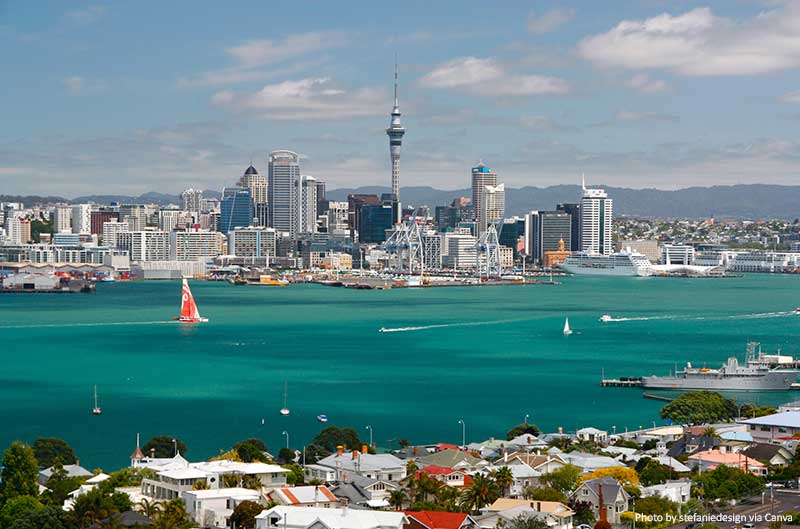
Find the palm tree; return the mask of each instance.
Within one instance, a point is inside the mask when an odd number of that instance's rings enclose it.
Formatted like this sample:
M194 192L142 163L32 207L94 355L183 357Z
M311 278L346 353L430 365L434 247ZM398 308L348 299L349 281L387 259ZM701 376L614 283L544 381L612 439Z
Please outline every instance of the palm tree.
M503 466L492 473L493 478L500 489L502 495L507 495L514 480L513 474L509 466Z
M397 510L401 510L407 501L409 497L403 489L396 489L390 492L389 499L389 504Z
M441 482L435 479L430 477L426 474L421 474L418 481L419 491L422 496L422 501L428 501L430 496L435 496L436 494L442 486Z
M159 502L155 500L150 500L144 497L137 505L139 509L138 510L145 516L152 519L155 519L161 511L161 506Z
M718 439L719 435L715 428L712 426L707 426L702 432L702 436L707 437L713 439Z
M496 482L488 477L478 474L473 479L473 481L463 493L460 499L460 504L463 510L470 512L475 512L487 505L495 501L500 495L499 488Z
M456 512L460 495L460 490L457 488L449 486L442 486L438 491L436 495L437 503L446 510L450 512Z

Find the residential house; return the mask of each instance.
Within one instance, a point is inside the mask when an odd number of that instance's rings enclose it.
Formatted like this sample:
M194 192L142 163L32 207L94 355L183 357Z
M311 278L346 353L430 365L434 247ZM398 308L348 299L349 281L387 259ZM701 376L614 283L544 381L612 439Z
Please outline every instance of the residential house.
M530 467L541 474L552 472L566 466L568 463L557 454L532 454L525 452L514 452L503 458L502 466L526 465ZM500 464L499 460L496 464Z
M256 529L402 529L408 522L407 516L402 512L396 512L354 509L346 507L335 509L330 509L310 507L276 506L263 512L256 516Z
M406 477L406 462L391 454L375 454L363 453L357 450L346 452L340 449L337 453L326 457L317 462L318 466L330 468L337 472L336 479L344 479L344 473L353 474L385 481L398 481Z
M317 480L323 483L329 483L337 480L337 473L336 469L325 466L314 464L309 464L304 467L304 480L307 484L313 480Z
M759 443L755 443L741 453L746 456L757 460L766 465L776 467L785 467L793 460L793 454L789 450L780 445Z
M529 500L505 498L500 498L485 509L486 514L475 518L481 528L496 527L500 520L508 523L521 516L526 517L531 516L542 520L552 529L572 529L574 512L567 506L560 502Z
M336 496L324 485L317 486L303 486L287 487L274 489L267 494L268 499L274 502L278 505L285 505L311 507L338 508L339 502Z
M77 464L73 464L69 465L62 465L67 478L90 478L94 475L89 471ZM55 467L51 467L39 471L37 478L38 484L45 485L52 475L53 471Z
M619 524L621 521L621 514L629 509L629 503L630 497L621 484L616 481L613 477L608 476L601 478L597 478L585 481L578 486L571 496L572 500L590 503L595 517L599 518L601 508L606 510L608 521L613 524ZM603 505L600 504L600 492L602 488Z
M786 411L760 417L737 421L740 424L747 425L748 429L752 436L754 441L761 443L775 443L785 439L800 436L800 411Z
M586 427L576 431L577 438L581 441L596 443L601 444L607 442L608 438L608 432L603 430L598 429L593 427Z
M424 467L416 473L416 477L425 474L432 478L437 480L448 486L459 488L464 488L472 482L472 478L468 475L466 471L432 465L429 465Z
M523 496L525 489L532 487L538 486L542 473L525 464L518 463L513 465L495 465L485 467L476 473L486 474L487 475L498 470L504 466L507 466L511 471L513 478L512 484L507 492L507 496L514 498L519 498Z
M206 528L222 529L229 527L229 519L237 505L245 501L260 502L262 497L258 490L238 488L225 488L202 490L190 490L182 492L181 497L185 503L187 512L191 519L201 527Z
M405 511L408 520L403 529L473 529L477 525L473 517L468 514L462 513L431 511Z
M686 504L690 498L691 486L691 480L686 479L680 480L670 480L662 484L658 484L641 488L642 497L659 496L668 499L673 502L679 504Z
M702 451L710 450L719 447L721 440L714 437L698 435L693 435L689 433L678 439L668 448L667 455L674 458L684 455L690 455Z
M489 464L486 461L459 450L450 449L446 449L419 458L417 462L419 467L431 466L444 467L453 469L470 470L475 470Z
M508 441L507 444L508 448L515 447L519 450L530 452L537 449L544 449L548 448L547 443L541 440L541 439L534 435L525 433L518 436Z
M560 458L570 464L581 468L584 473L590 473L601 468L618 467L626 466L615 459L611 457L583 452L574 451L566 453L558 453Z
M388 499L392 491L399 487L398 483L375 479L356 475L348 476L345 481L339 481L333 482L330 486L330 490L340 503L351 506L367 508L384 508L389 506Z
M765 475L769 472L767 466L757 460L747 456L741 452L735 453L716 450L709 450L701 452L697 452L689 457L687 463L691 468L695 468L699 467L701 471L705 471L712 470L722 465L740 469L743 471L756 475Z

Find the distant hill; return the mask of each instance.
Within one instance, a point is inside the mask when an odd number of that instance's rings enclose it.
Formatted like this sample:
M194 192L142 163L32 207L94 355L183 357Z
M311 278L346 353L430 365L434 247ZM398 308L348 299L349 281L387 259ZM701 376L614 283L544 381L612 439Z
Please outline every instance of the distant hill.
M636 189L602 186L614 200L615 215L668 218L702 218L709 217L735 219L784 219L791 220L800 217L800 186L787 186L756 184L726 186L694 187L671 191L652 189ZM560 185L541 188L529 186L518 188L506 188L506 215L521 215L531 210L551 210L559 203L578 201L581 193L578 185ZM89 195L71 199L51 196L22 196L0 195L0 202L22 202L27 205L40 205L58 203L80 203L84 202L107 203L113 201L128 203L180 204L180 196L153 192L137 196L119 195ZM471 189L441 190L426 186L403 187L401 194L404 204L433 206L448 204L454 199L460 197L471 197ZM332 200L346 200L349 193L381 194L389 191L387 187L373 186L328 190L327 197ZM204 196L219 198L220 193L216 191L204 191Z

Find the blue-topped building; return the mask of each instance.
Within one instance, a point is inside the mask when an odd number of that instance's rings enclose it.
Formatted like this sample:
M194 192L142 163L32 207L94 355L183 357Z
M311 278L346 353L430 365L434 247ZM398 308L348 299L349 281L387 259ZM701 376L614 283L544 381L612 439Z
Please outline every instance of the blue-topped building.
M223 233L227 233L237 227L249 227L253 222L253 200L249 189L241 187L227 187L223 189L220 210L219 231Z

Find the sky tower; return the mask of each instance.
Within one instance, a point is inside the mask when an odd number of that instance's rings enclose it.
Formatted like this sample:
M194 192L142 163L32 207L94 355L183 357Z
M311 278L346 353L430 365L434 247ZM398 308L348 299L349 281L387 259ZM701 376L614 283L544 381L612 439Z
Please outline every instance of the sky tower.
M398 94L398 76L397 61L395 61L394 84L394 106L391 115L391 120L390 125L386 130L389 137L391 168L391 189L396 198L399 202L399 194L400 184L399 180L400 174L399 167L400 153L400 149L405 131L401 123L401 113L399 109Z

